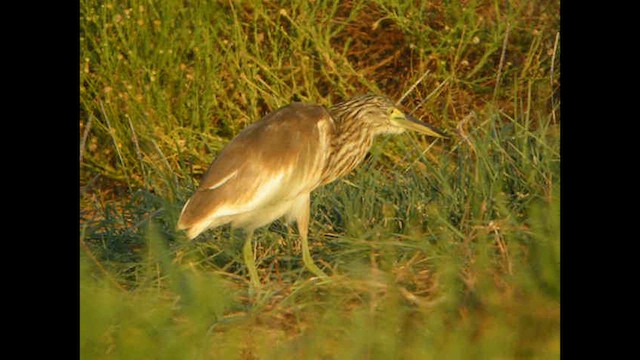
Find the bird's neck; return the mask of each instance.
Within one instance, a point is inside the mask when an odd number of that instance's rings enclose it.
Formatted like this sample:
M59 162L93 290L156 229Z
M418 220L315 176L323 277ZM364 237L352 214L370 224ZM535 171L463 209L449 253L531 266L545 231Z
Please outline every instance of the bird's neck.
M363 161L371 147L375 134L366 127L363 128L361 122L357 121L343 121L337 116L333 116L335 126L333 136L330 142L330 150L326 165L323 174L322 184L327 184L347 174Z

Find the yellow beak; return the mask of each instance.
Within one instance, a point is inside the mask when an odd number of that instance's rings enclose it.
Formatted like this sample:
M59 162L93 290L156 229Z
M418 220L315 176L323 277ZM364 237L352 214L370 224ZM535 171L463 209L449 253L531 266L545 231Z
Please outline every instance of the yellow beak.
M432 126L424 122L418 120L410 115L394 111L391 117L391 120L395 125L405 129L419 132L429 136L440 138L446 138L446 136L440 131L436 129Z

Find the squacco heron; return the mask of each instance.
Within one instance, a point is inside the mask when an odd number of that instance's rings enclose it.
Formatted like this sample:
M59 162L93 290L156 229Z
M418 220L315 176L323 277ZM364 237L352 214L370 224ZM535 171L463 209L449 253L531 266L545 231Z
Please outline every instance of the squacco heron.
M372 145L373 139L379 134L398 134L410 129L434 137L445 137L429 125L403 113L386 97L367 94L339 103L328 109L319 105L294 103L276 110L242 131L222 150L202 178L199 187L183 207L177 226L178 230L185 230L188 238L193 239L206 230L230 223L232 227L243 228L247 234L242 253L253 287L260 285L254 258L252 240L254 230L284 216L288 222L296 221L302 247L302 257L306 268L319 277L326 277L325 273L315 265L310 254L308 242L308 230L310 215L310 193L318 187L331 182L347 174L362 162Z

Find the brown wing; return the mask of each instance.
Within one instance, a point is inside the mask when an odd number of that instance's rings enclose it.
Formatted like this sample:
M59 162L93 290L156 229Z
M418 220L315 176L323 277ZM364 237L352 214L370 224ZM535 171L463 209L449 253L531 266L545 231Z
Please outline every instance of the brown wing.
M191 239L209 227L220 225L233 220L234 215L245 213L281 200L293 198L303 192L309 192L318 186L327 151L328 139L333 128L333 123L328 112L322 106L294 103L270 114L244 130L223 149L202 178L200 186L184 207L178 225L178 229L189 229L188 234Z

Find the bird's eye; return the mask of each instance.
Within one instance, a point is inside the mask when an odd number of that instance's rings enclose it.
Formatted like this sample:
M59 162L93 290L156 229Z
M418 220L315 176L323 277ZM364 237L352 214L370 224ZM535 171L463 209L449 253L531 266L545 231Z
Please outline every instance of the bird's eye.
M399 110L395 108L391 108L388 110L388 114L390 118L398 118L398 117L402 118L404 117L403 113Z

